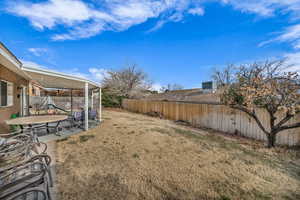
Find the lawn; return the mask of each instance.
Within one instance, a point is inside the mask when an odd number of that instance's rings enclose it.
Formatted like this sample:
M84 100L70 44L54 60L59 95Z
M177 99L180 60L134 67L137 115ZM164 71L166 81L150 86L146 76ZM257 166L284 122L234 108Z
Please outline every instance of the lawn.
M282 148L278 148L271 150L264 148L263 144L245 139L225 136L219 133L208 130L198 130L175 124L174 122L126 112L110 110L105 110L104 115L104 122L97 128L57 142L56 147L58 193L60 199L64 200L79 199L95 200L102 199L113 200L158 199L172 200L187 199L201 200L260 199L300 199L300 177L299 150L294 150Z

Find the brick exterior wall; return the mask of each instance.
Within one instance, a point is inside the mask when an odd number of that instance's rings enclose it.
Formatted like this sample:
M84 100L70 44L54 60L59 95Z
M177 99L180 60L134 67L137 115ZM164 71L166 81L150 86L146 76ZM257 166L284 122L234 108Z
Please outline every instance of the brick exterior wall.
M10 119L11 114L18 113L20 112L20 97L18 98L19 93L20 95L21 89L16 89L22 85L28 87L29 82L20 76L7 69L7 68L0 64L0 79L3 80L11 82L14 84L13 93L14 91L13 99L14 103L13 106L5 107L0 107L0 133L4 133L8 131L9 129L9 127L5 124L4 120Z

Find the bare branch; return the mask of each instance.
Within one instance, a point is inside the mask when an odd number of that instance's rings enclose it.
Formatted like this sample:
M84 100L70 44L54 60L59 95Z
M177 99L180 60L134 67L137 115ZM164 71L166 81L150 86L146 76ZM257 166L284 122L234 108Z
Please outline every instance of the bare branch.
M281 131L290 129L299 128L300 126L300 122L298 122L293 124L282 126L279 128L278 128L277 132L281 132Z
M245 107L237 105L232 105L229 107L242 111L247 114L255 120L255 121L264 133L268 135L270 133L267 131L266 130L257 116L255 112L256 111L251 111Z
M286 116L279 122L275 125L275 129L279 128L286 123L293 117L296 115L292 115L288 113L286 113Z

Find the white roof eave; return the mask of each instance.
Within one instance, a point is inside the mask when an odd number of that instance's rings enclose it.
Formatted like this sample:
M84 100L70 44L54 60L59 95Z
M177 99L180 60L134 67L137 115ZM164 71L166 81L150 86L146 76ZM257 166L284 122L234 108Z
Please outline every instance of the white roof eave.
M55 77L70 80L77 81L83 83L87 83L94 87L100 88L101 87L100 84L97 83L80 77L75 76L62 73L49 70L44 69L36 68L25 66L23 64L22 68L25 72L29 72L36 73L42 75Z
M18 61L13 58L8 54L1 48L0 49L0 55L2 55L8 62L12 64L13 65L9 67L4 65L4 67L12 68L12 72L13 71L22 77L27 80L31 80L32 79L27 73L23 71L21 67L22 67L22 64L18 62Z

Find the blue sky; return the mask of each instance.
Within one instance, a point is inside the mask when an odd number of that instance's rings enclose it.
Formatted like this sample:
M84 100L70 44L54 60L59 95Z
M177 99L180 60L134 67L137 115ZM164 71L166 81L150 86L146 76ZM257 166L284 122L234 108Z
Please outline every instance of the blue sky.
M85 0L0 0L0 24L1 28L0 39L13 53L27 65L47 68L86 77L97 81L101 80L106 70L120 68L129 63L136 63L147 72L157 86L173 83L178 83L187 88L200 87L202 81L210 80L212 69L222 67L230 63L246 63L259 60L287 57L291 63L300 64L300 0Z

